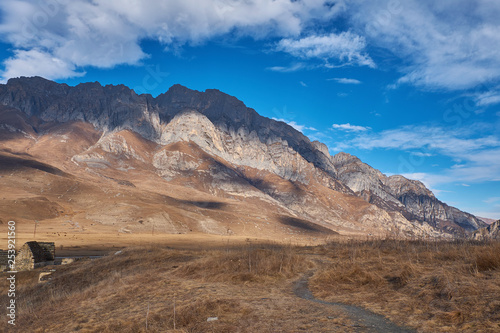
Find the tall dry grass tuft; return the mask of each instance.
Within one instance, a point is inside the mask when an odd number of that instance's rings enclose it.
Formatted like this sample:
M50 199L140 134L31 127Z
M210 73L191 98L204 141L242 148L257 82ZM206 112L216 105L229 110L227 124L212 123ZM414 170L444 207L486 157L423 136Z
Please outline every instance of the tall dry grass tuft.
M500 269L500 243L493 243L486 248L476 249L472 258L472 269L478 272L492 271Z
M283 245L271 244L248 244L244 246L232 247L212 252L207 256L200 260L188 264L179 269L177 273L182 276L201 279L207 281L231 281L235 283L244 282L262 282L279 278L289 278L312 267L312 263L303 256L299 254L296 247Z

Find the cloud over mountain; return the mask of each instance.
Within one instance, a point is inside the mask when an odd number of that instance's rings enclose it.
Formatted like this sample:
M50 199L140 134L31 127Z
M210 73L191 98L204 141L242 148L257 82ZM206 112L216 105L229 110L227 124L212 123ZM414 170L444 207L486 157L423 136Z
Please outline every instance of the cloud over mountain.
M341 6L322 1L276 1L264 0L242 1L225 1L221 0L201 1L191 0L101 1L76 0L72 1L52 0L45 2L6 0L0 4L2 19L0 26L0 35L3 41L13 45L15 54L3 62L5 68L0 75L4 78L36 74L51 78L61 78L75 76L82 74L76 67L89 66L109 68L119 64L137 64L148 55L140 47L140 42L145 39L153 39L166 46L190 44L195 45L224 34L233 33L239 36L249 36L258 39L270 36L286 37L299 35L311 19L328 20L337 14ZM43 70L35 73L30 69L40 59L50 65Z
M42 75L49 78L62 78L84 75L85 67L110 68L121 64L136 65L149 56L140 44L145 40L155 40L169 50L188 45L195 46L221 36L230 36L234 39L249 37L275 45L274 50L284 52L303 61L321 61L323 67L335 68L346 65L376 67L375 48L390 53L402 62L391 68L401 72L396 85L408 84L427 89L470 90L479 106L500 103L500 23L500 2L483 0L443 2L410 0L406 1L344 1L304 0L300 1L242 0L211 0L207 1L185 0L147 0L139 2L130 0L83 0L65 1L61 0L33 1L3 0L1 5L0 39L13 47L11 55L3 61L3 70L0 74L3 79L25 75ZM268 68L280 72L288 72L319 67L306 64L278 65Z

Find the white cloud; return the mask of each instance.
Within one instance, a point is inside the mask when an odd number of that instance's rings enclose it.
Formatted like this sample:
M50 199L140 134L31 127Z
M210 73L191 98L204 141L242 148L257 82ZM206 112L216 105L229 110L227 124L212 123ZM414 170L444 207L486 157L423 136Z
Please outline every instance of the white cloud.
M490 90L484 92L478 93L476 93L474 97L475 97L476 104L479 106L486 106L500 103L500 87L497 87Z
M435 155L431 153L426 153L419 151L415 152L413 152L410 154L420 157L430 157Z
M1 0L0 7L2 20L0 24L0 39L14 47L14 56L3 63L4 69L0 74L5 80L13 75L41 75L51 78L62 78L82 74L76 68L84 66L93 66L101 68L109 68L119 64L136 65L147 56L141 48L140 43L143 39L157 40L166 47L174 48L187 44L195 45L206 41L211 38L229 33L239 36L249 36L256 39L268 37L287 38L300 35L313 21L326 21L337 15L345 7L341 1L334 5L329 1L312 0L306 1L271 0L145 0L141 1L129 0L57 0L37 1ZM62 65L44 68L36 66L35 55L22 52L36 51ZM25 72L21 63L28 65Z
M63 61L47 53L34 49L27 51L23 51L19 50L15 52L14 56L5 60L7 70L1 75L6 78L24 76L42 76L48 79L52 79L64 77L83 76L86 73L77 71L75 66L69 63Z
M284 119L272 118L272 119L276 121L280 121L285 123L289 125L298 131L302 132L302 133L306 130L313 131L317 131L317 129L313 127L309 127L305 125L301 125L296 123L295 121L288 121Z
M326 79L329 81L335 81L342 84L361 84L362 82L356 79L348 78L333 78L331 79Z
M301 81L299 82L301 86L305 87L309 87L308 86L305 82Z
M332 128L344 131L351 132L362 132L371 129L370 127L365 127L356 125L352 125L349 123L345 123L347 124L334 124L333 123Z
M268 67L267 70L271 70L272 71L285 73L290 72L294 72L305 68L306 67L305 65L301 63L296 63L298 64L294 64L287 67L282 66L278 66Z
M368 54L365 52L366 44L365 38L348 31L337 34L333 33L326 35L312 35L298 39L286 38L279 41L276 47L276 51L280 51L288 53L296 57L304 59L320 59L326 61L326 65L329 67L348 65L354 65L375 67L375 64ZM333 60L334 64L329 63Z
M500 14L500 2L487 0L461 0L451 1L407 0L400 2L388 2L384 0L365 1L361 0L353 0L349 10L351 23L356 27L355 31L364 35L370 43L388 50L405 61L402 71L403 75L399 80L399 84L407 83L432 89L441 89L456 90L477 88L484 89L478 85L500 79ZM479 101L484 104L499 102L496 92L495 96L484 96Z
M387 130L377 133L373 133L358 137L353 140L352 144L360 148L366 149L381 148L389 148L405 150L418 149L434 149L458 157L463 156L467 156L472 152L485 148L500 147L500 139L493 135L485 136L477 138L470 138L471 134L469 130L465 129L459 130L452 130L437 126L405 126L400 128ZM492 157L487 153L480 158L487 159Z
M451 129L435 126L406 126L400 128L387 130L377 133L361 133L351 140L344 142L345 146L368 150L377 149L389 149L405 151L419 150L410 154L421 158L425 158L435 154L444 155L455 161L454 165L446 171L448 176L441 178L451 177L450 181L472 182L477 181L489 181L500 178L500 138L496 133L489 135L485 132L484 126L477 126L478 131L471 127L460 129Z

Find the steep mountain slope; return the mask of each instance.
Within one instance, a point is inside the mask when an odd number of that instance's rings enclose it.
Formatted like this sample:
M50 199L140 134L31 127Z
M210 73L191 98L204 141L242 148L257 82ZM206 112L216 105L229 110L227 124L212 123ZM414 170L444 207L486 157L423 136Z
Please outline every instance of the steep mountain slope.
M497 220L491 224L486 227L476 230L473 234L474 239L481 240L499 240L500 238L500 220Z
M357 157L344 153L339 153L332 157L332 161L338 172L338 179L367 201L384 209L400 211L408 220L425 221L433 227L451 232L459 232L462 228L468 231L473 231L485 225L483 221L470 214L461 211L438 200L431 191L426 188L424 184L418 181L407 179L401 175L385 176L379 171L360 161Z
M286 153L289 148L298 153L306 160L334 177L335 170L329 158L312 144L307 137L286 124L260 116L252 109L247 108L242 102L233 97L216 90L208 90L204 93L194 91L176 84L165 93L154 99L149 95L138 95L132 90L124 86L102 86L97 83L86 83L71 87L55 83L38 77L12 79L5 85L0 85L0 103L23 111L28 117L35 116L46 122L84 121L92 124L96 129L106 132L124 129L129 129L154 142L166 144L172 134L164 127L181 111L195 110L204 115L213 127L228 134L226 145L234 146L234 140L252 142L257 139L267 146L276 145L277 154ZM289 174L299 176L290 170L282 170L283 175ZM273 148L268 151L272 154ZM269 156L271 160L275 156ZM206 121L202 125L206 125Z
M113 198L106 196L100 198L115 208L92 207L93 201L78 194L63 206L87 211L84 220L107 226L112 221L120 221L120 228L142 230L147 223L170 225L165 232L187 232L195 230L220 234L228 230L241 234L272 233L275 224L280 226L279 234L325 234L329 230L343 233L380 234L396 233L408 236L438 236L441 232L458 233L477 229L480 225L474 217L441 203L421 183L398 176L387 177L348 154L329 155L327 147L319 142L313 142L287 124L262 117L235 98L216 90L194 91L176 84L161 96L139 95L125 86L102 86L97 83L87 83L72 87L36 77L12 79L5 85L0 85L0 148L7 159L22 155L24 159L50 165L73 177L78 184L86 183L91 188L102 186L115 193ZM253 212L246 215L255 227L252 231L232 225L227 221L243 219L238 210ZM26 199L47 191L37 186L25 193ZM124 191L141 199L135 205L121 197ZM176 200L162 199L172 188L179 194ZM51 197L56 204L63 205L55 194Z

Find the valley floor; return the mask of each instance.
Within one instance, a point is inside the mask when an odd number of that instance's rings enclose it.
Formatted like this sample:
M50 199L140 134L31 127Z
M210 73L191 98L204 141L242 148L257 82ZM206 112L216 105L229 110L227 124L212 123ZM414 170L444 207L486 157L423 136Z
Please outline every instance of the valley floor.
M387 327L418 332L497 332L500 328L500 245L496 243L401 241L395 240L335 241L313 246L286 245L248 239L231 242L221 238L189 243L180 238L171 237L169 242L132 246L119 251L115 248L102 258L80 260L68 265L47 267L33 271L17 273L17 325L13 331L24 332L387 332ZM6 278L0 279L1 305L8 301ZM39 272L55 269L46 282L38 283ZM356 307L335 306L329 303L353 304L370 311L358 311ZM373 316L375 321L389 326L373 327L365 316ZM87 255L110 249L93 249ZM308 291L297 292L300 285ZM385 320L372 314L376 313L385 316ZM79 254L85 254L83 245ZM206 321L214 316L218 320ZM0 330L6 329L2 323Z

